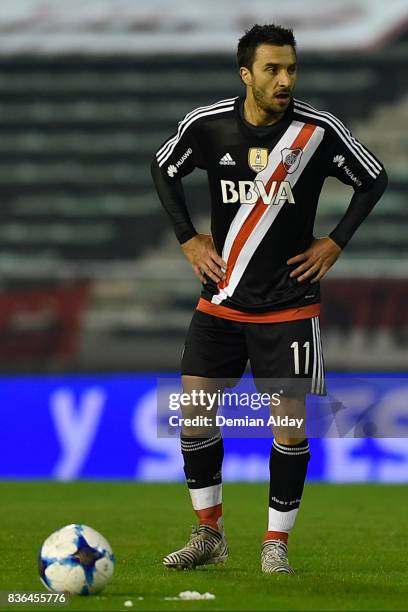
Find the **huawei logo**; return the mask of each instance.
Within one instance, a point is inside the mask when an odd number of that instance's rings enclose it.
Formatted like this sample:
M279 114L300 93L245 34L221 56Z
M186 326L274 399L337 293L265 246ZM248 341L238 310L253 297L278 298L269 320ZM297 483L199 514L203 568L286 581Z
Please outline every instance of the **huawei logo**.
M167 170L167 174L171 177L172 177L177 173L177 169L174 165L170 165Z
M333 162L338 165L339 168L342 167L345 161L345 160L344 156L340 155L336 155L333 159Z

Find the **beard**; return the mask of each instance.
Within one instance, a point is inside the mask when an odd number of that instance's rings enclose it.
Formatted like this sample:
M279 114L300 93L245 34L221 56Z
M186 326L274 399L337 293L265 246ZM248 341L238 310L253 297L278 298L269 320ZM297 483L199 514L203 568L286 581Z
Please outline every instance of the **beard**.
M287 105L283 108L277 104L274 104L273 101L268 101L265 91L257 87L255 82L253 82L252 87L252 91L254 99L259 109L260 109L268 116L272 118L278 114L280 115L286 111Z

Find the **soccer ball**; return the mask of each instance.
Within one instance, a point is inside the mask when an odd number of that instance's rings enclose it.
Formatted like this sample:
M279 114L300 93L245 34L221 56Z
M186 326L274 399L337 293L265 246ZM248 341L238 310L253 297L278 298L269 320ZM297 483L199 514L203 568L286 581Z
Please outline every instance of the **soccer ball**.
M63 592L75 595L87 595L100 592L111 579L114 571L114 556L110 545L102 535L88 526L77 524L71 524L56 531L47 538L40 549L39 558L39 570L41 580L48 590L59 593Z

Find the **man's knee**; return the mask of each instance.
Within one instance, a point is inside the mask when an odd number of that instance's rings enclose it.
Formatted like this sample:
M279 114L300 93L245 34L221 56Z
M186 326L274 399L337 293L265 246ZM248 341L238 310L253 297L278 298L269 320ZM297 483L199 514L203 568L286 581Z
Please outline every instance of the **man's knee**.
M275 420L275 424L272 429L276 442L280 444L293 446L302 442L306 439L306 418L305 395L300 396L281 398L279 405L271 405L271 414Z
M185 401L181 407L183 421L182 432L183 437L199 438L206 439L214 436L218 431L215 421L218 408L217 396L223 392L223 381L220 379L207 378L187 375L182 375L183 390L183 394L190 396L190 402Z

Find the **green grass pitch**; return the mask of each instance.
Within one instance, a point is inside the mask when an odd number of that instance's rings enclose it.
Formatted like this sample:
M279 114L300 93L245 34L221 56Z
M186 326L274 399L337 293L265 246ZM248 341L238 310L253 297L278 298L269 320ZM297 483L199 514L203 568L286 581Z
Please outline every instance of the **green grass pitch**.
M58 610L180 610L281 611L390 610L408 610L408 600L406 542L408 530L407 491L405 486L308 484L296 527L290 539L290 560L296 570L296 575L262 575L260 571L260 543L265 527L266 516L267 484L226 484L224 488L225 525L230 547L230 560L223 566L198 568L194 571L169 571L161 566L161 557L183 544L194 521L186 488L183 484L149 484L100 482L73 483L15 482L0 482L0 591L44 591L37 574L37 552L43 540L54 530L72 522L88 524L103 533L112 544L117 560L115 577L112 582L100 596L72 598L69 606ZM164 597L175 596L184 589L215 593L216 600L196 601L165 601ZM124 601L133 600L134 608L124 608ZM27 609L28 605L1 609Z

